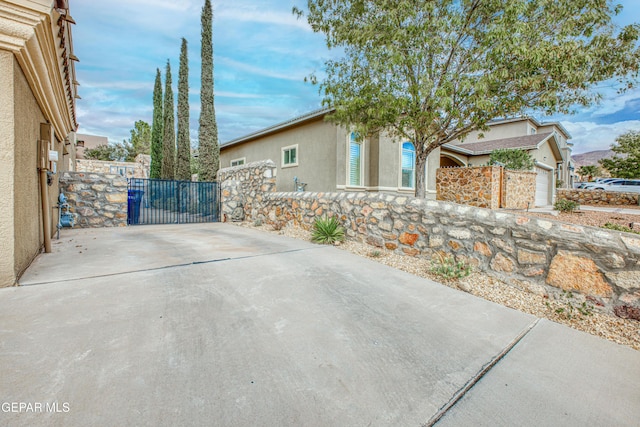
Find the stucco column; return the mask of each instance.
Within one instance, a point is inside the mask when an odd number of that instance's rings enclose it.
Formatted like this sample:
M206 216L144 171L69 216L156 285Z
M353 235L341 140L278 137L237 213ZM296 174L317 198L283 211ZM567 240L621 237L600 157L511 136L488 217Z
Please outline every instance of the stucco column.
M14 90L13 53L0 50L0 100L0 196L2 200L0 207L0 287L11 286L15 284L16 278L14 267L15 252L14 213L14 179L15 157L14 142L15 138L14 117Z

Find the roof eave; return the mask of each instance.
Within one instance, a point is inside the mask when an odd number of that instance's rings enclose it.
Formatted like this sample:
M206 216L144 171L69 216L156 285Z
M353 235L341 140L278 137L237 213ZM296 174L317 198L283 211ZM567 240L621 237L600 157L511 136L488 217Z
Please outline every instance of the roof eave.
M307 114L274 125L257 131L221 144L220 148L223 149L243 143L248 142L261 137L276 133L281 131L301 124L306 122L315 120L335 110L332 108L325 108L323 109L317 110Z

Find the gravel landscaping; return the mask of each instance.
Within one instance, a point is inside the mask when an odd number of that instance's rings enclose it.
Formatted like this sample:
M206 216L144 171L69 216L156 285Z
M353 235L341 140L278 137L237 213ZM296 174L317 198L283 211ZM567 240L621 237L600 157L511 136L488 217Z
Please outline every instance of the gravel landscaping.
M464 291L485 299L538 317L542 317L632 348L640 352L640 322L628 319L624 319L598 312L580 295L564 293L557 298L537 295L505 283L478 271L474 271L467 277L461 279L445 280L431 272L431 260L400 255L394 252L373 247L364 243L348 240L337 246L339 248L415 275L433 280L447 286ZM585 225L599 224L603 221L624 221L623 217L631 217L625 225L635 221L640 221L640 215L619 215L615 213L605 215L601 212L584 211L584 214L564 214L551 219L564 220L564 215L573 215L568 222ZM238 225L310 241L311 232L298 227L288 226L276 231L271 225L258 225L248 222L238 223ZM529 215L549 217L549 215L529 213Z
M600 227L607 223L612 223L628 227L632 223L637 223L634 227L640 233L640 207L623 206L624 210L631 209L636 210L639 214L625 214L618 212L608 212L585 210L579 210L572 213L564 213L555 211L554 214L538 213L528 212L526 215L546 218L579 225Z

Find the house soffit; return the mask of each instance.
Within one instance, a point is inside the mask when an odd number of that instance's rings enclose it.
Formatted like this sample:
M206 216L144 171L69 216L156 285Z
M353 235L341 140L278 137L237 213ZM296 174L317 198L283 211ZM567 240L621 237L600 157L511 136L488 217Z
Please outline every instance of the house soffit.
M16 58L25 76L44 115L52 124L57 135L62 138L77 128L75 105L76 92L74 60L70 31L70 24L64 17L65 9L59 12L51 7L51 1L28 1L22 0L12 1L0 0L0 49L12 52Z

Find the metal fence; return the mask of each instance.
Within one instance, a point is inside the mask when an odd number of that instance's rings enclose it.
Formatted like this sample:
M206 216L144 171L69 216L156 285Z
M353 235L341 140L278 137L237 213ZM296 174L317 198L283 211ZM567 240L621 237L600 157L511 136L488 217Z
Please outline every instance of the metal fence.
M197 223L214 222L219 221L219 207L218 186L216 182L198 182L152 179L146 179L130 178L128 182L128 225Z

